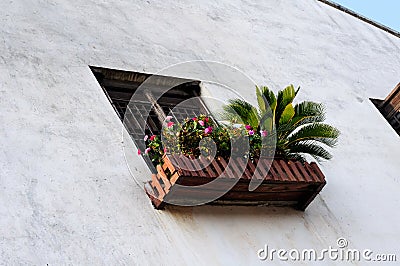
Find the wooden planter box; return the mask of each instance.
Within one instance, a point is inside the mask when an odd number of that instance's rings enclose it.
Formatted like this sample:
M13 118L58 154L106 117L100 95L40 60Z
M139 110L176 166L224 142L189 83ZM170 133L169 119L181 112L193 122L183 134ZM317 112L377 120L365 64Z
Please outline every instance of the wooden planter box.
M163 209L167 202L172 202L176 203L183 202L187 205L192 201L195 206L196 201L207 196L220 188L223 182L231 181L236 178L237 183L227 192L216 200L209 203L210 204L251 205L265 205L292 206L297 209L304 211L307 207L326 184L325 178L316 163L300 163L300 162L266 158L257 160L253 163L242 158L234 159L236 163L231 164L231 169L227 168L227 163L223 158L219 158L209 163L203 158L200 163L205 163L200 165L194 161L186 160L186 169L190 169L194 166L198 169L203 169L196 171L190 171L177 168L173 165L185 165L181 157L177 156L168 155L164 157L164 164L157 166L158 174L152 175L152 180L145 184L145 190L156 209ZM260 170L255 172L255 178L264 180L254 191L249 191L249 184L256 168L257 162L261 164ZM202 189L192 187L208 183L218 178L218 182L211 188ZM268 165L272 165L267 173L266 170ZM226 169L224 177L220 175ZM244 173L240 176L234 173ZM203 168L205 164L209 166ZM239 170L244 169L244 172ZM176 186L178 184L183 186Z

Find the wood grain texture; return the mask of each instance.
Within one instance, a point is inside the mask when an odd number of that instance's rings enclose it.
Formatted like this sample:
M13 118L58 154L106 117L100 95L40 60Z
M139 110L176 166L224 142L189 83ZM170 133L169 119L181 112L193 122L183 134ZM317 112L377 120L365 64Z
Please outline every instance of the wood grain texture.
M177 156L166 155L164 157L165 165L157 167L158 175L153 175L149 186L153 191L151 195L146 191L155 207L164 207L165 203L170 202L187 204L191 202L195 203L208 198L217 192L222 195L219 199L211 204L222 204L226 202L239 205L258 205L263 204L274 205L274 201L279 205L290 205L300 210L305 210L326 184L325 177L316 163L302 163L295 161L287 161L279 159L273 160L269 158L257 159L253 162L242 158L231 158L228 163L222 158L210 160L204 157L194 160ZM249 191L249 185L252 178L263 179L262 183L253 191ZM213 181L212 188L199 187ZM176 165L180 165L187 169L179 169ZM231 187L230 191L224 191L227 187Z

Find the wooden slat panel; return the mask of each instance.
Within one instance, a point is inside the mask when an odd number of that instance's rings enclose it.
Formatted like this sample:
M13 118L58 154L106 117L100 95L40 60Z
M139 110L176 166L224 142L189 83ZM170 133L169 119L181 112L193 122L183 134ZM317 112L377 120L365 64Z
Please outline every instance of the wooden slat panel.
M191 162L195 167L195 169L199 169L195 172L197 172L199 176L203 177L207 177L208 176L207 173L204 172L197 159L193 159L195 160L190 160Z
M267 178L267 180L282 181L281 175L276 168L276 162L273 161L275 161L274 159L271 163L269 171Z
M171 155L169 154L164 156L169 158L169 160L174 168L176 173L180 174L178 175L184 175L188 176L192 175L186 169L182 168L183 165L181 161L177 155Z
M391 124L395 126L397 122L396 120L396 116L400 109L400 104L399 102L396 106L390 105L390 110L386 116L387 119L390 123Z
M312 182L314 180L312 180L302 164L300 162L296 161L295 164L297 168L301 172L304 179L304 181L308 182Z
M216 193L223 195L219 200L223 202L227 202L241 204L251 204L256 205L266 201L269 204L276 202L280 203L284 202L290 203L300 209L304 210L322 188L325 183L324 177L318 166L314 163L304 165L298 162L279 160L274 160L268 172L268 168L270 161L264 157L259 162L259 170L255 170L255 166L251 161L246 161L242 158L237 158L231 159L231 167L227 169L227 163L222 157L219 161L213 160L210 165L206 158L200 157L197 165L195 160L187 160L185 165L179 156L177 163L182 164L186 167L195 166L204 168L200 171L187 171L188 175L183 176L178 174L186 171L177 169L172 177L168 180L161 166L158 167L159 175L151 182L156 192L160 193L159 197L162 201L165 197L176 202L199 202ZM254 170L259 177L263 178L263 182L253 192L248 190L250 179ZM226 186L232 182L232 178L236 177L244 170L243 174L235 185L228 192L224 194ZM200 189L198 186L206 184L213 180L217 181L212 188ZM223 169L226 169L226 176L215 179L222 174ZM170 163L177 158L175 157L169 157ZM176 183L183 186L172 186ZM166 184L163 189L162 183ZM264 180L264 175L267 175Z
M161 186L158 180L158 178L156 174L152 174L152 184L151 184L155 189L156 187L156 189L158 193L158 198L161 199L165 196L166 193L165 192Z
M325 182L325 177L324 175L318 166L315 162L313 162L309 165L312 167L319 177L319 179L320 181Z
M393 101L393 100L395 97L400 95L400 82L390 93L385 99L384 102L383 102L381 107L382 107L387 104L392 103L397 101Z
M155 191L154 190L150 183L151 181L150 182L146 182L144 185L144 189L146 193L150 199L152 203L156 210L157 209L163 209L165 205L165 203L161 200L157 198L157 192Z
M289 161L288 163L288 167L293 171L295 178L299 181L303 181L304 179L301 174L297 168L295 163L293 162L295 161Z
M247 166L246 166L248 171L249 171L250 176L253 177L254 175L255 166L254 166L253 162L249 159L247 162Z
M251 179L252 175L250 173L248 166L247 167L248 160L243 158L236 158L236 162L237 162L240 168L240 169L244 169L243 178L247 179Z
M167 176L163 169L160 165L157 165L157 168L158 174L161 178L164 184L165 184L165 188L164 189L167 194L169 190L171 186L171 185L170 181L169 181Z
M232 169L234 174L233 177L236 178L246 178L245 175L244 170L245 172L245 167L241 167L238 163L236 159L235 161L234 158L231 158L230 161L230 165Z
M234 178L234 174L231 169L227 167L227 163L224 158L221 157L219 161L219 162L222 166L222 167L224 170L226 175L225 176L229 178Z
M289 179L286 175L282 169L282 168L277 160L274 160L273 162L273 166L276 170L278 172L279 178L280 180L285 181L289 181Z
M305 162L305 167L310 176L310 179L311 177L313 181L321 181L314 171L307 162L306 164Z
M219 177L223 172L223 168L220 166L219 161L216 157L212 162L212 164L215 170Z
M199 176L196 171L195 171L190 170L195 168L194 167L191 163L190 160L187 160L183 158L180 158L183 156L176 156L175 158L178 163L178 165L182 165L185 169L185 176Z
M264 158L260 160L260 161L262 165L263 173L264 173L263 175L264 179L269 180L280 180L277 173L276 173L274 168L273 167L273 160L265 158Z
M176 170L176 166L175 168L174 163L177 163L172 161L171 160L171 156L164 156L164 160L163 168L165 169L164 167L167 167L171 173L172 175Z
M180 175L178 171L176 172L171 176L170 181L173 186L182 175Z
M264 176L261 174L260 169L256 168L256 164L258 167L258 160L255 160L255 163L254 163L250 161L248 165L251 170L251 173L252 171L254 177L257 179L264 179Z
M208 177L212 178L217 177L217 173L216 175L210 166L210 162L211 164L210 160L207 159L202 156L199 157L200 161L200 162L208 175ZM208 167L205 167L206 166Z
M289 179L289 180L294 181L298 180L293 176L293 175L287 164L287 162L283 160L280 160L279 163Z

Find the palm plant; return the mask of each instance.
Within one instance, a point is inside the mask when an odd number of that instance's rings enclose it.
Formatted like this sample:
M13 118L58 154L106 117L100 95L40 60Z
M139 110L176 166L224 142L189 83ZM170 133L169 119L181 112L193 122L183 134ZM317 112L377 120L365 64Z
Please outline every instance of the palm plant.
M269 132L269 138L276 140L275 156L302 161L306 161L305 154L309 154L319 161L323 159L329 160L333 157L323 146L334 147L340 134L339 130L327 124L322 123L325 119L325 110L322 104L309 101L305 101L293 105L293 101L299 91L300 87L296 90L292 84L281 91L276 95L266 86L260 87L256 86L256 92L258 104L258 109L249 103L240 99L236 99L230 100L228 105L224 106L223 118L234 123L240 123L251 126L259 132L262 130Z

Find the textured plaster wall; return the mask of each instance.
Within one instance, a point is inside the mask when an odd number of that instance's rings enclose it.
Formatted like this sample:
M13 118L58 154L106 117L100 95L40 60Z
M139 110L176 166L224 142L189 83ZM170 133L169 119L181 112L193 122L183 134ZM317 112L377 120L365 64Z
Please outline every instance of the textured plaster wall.
M381 253L397 253L399 259L400 218L399 205L400 139L370 102L369 97L384 98L399 81L400 63L400 40L363 22L314 0L301 1L273 0L256 3L252 1L96 1L7 0L0 3L0 264L58 265L67 264L147 264L151 265L212 264L250 265L260 263L255 252L266 244L274 248L326 248L330 245L335 246L337 237L345 237L353 248L368 248ZM246 207L223 207L169 208L165 211L155 211L127 168L122 149L121 124L87 66L94 65L154 73L174 63L200 59L219 61L239 68L260 84L266 84L277 90L291 83L303 86L298 100L309 99L323 102L327 105L328 121L343 131L339 147L333 151L335 158L321 166L328 179L328 185L304 213L284 208ZM143 161L137 157L133 175L148 175ZM243 88L242 94L253 94L253 88ZM137 151L132 147L132 157Z

